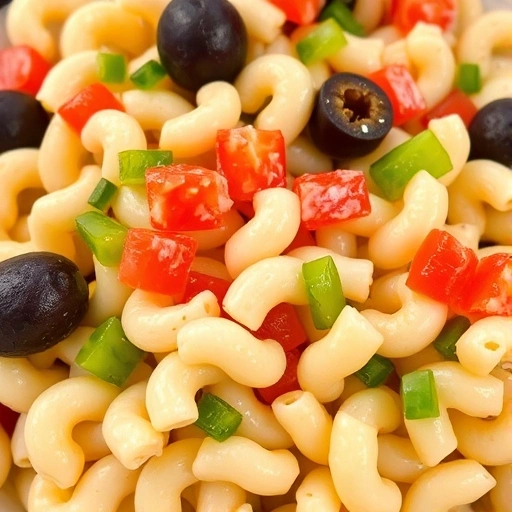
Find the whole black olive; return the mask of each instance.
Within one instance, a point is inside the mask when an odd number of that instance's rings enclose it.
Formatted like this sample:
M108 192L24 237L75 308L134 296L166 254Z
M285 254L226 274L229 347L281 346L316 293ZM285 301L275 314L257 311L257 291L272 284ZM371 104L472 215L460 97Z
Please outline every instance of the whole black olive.
M74 263L61 255L48 252L35 252L14 257L0 263L0 356L9 357L20 357L44 351L70 335L78 326L88 309L88 288L85 280Z
M8 2L9 4L11 0L0 0L0 8L8 4Z
M512 167L512 98L504 98L493 101L479 110L471 122L469 128L469 133L471 144L470 159L488 159L493 160L509 167Z
M49 116L39 102L33 97L27 94L16 91L0 91L0 153L13 149L29 147L39 147L49 122Z
M381 88L371 81L362 76L350 73L339 73L334 75L325 82L320 89L312 116L309 123L309 133L316 146L324 152L335 158L348 158L362 156L369 153L376 148L392 127L393 117L392 106L387 96Z
M205 84L216 80L232 82L244 65L247 53L247 33L244 23L237 10L226 0L173 0L165 9L160 18L157 31L157 46L161 61L171 78L179 85L186 89L196 90Z

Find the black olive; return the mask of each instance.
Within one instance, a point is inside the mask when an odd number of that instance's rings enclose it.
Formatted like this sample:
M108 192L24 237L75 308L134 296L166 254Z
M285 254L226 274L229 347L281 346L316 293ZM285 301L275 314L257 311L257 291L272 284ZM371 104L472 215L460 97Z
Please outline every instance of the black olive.
M33 97L27 94L16 91L0 91L0 153L10 150L20 148L33 147L37 149L40 145L49 122L49 116L39 102Z
M471 122L469 128L469 133L471 145L470 159L488 159L493 160L509 167L512 167L512 98L504 98L493 101L479 110Z
M161 61L171 78L183 88L195 91L205 84L214 81L233 81L244 65L247 53L247 33L244 23L237 10L226 0L173 0L165 9L160 18L157 31L157 46Z
M325 82L320 89L312 116L309 123L309 133L316 146L324 152L334 158L348 158L362 156L369 153L376 148L392 127L393 119L392 105L384 91L373 82L362 76L350 73L339 73L334 75Z
M41 352L53 346L68 336L77 328L88 309L88 288L85 280L74 263L61 255L48 252L34 252L11 258L0 263L0 356L9 357L20 357Z
M8 2L9 4L11 0L0 0L0 8L8 4Z

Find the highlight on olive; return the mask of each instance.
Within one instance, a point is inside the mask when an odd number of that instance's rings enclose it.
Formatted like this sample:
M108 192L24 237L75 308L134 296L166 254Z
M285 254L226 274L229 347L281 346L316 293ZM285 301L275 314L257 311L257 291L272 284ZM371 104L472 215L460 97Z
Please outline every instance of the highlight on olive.
M48 252L33 252L11 258L0 263L0 357L21 357L41 352L53 346L67 337L78 327L88 309L89 292L87 284L76 265L68 259L60 255Z
M385 92L375 83L360 75L349 73L338 73L329 78L322 86L318 94L316 104L308 126L310 136L317 147L332 157L341 159L345 158L360 157L373 151L392 128L393 120L393 113L391 104Z

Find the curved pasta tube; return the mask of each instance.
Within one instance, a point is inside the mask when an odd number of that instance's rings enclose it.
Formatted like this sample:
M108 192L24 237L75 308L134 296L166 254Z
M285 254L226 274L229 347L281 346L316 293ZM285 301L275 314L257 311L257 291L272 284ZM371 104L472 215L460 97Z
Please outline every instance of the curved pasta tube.
M1 489L7 479L9 472L10 472L13 460L11 453L11 443L9 437L2 426L0 424L0 487Z
M371 37L364 38L345 33L348 44L336 53L328 57L326 60L336 72L347 72L366 75L378 70L382 67L382 56L384 48L384 44L382 40Z
M209 365L188 365L183 362L177 352L172 352L161 361L151 375L148 382L146 393L146 406L152 425L157 431L162 432L182 427L194 423L198 417L197 405L195 401L195 394L202 387L216 383L226 378L226 374L216 367Z
M496 100L506 97L512 97L512 83L510 73L504 76L492 77L486 80L481 89L478 93L471 96L471 100L479 110L489 103Z
M260 191L255 194L253 202L255 216L229 239L225 248L225 263L232 278L236 278L240 273L251 265L265 258L277 256L288 247L295 237L300 224L300 200L296 194L284 188L273 188Z
M212 365L220 368L234 380L244 385L257 388L267 387L276 383L284 374L286 367L286 356L282 347L277 341L269 339L262 341L238 324L225 318L203 318L188 322L177 333L178 354L184 362L191 365L204 364Z
M512 209L506 212L500 212L490 207L486 207L486 224L483 236L486 240L490 240L498 244L505 245L512 244L512 233L509 232L508 227L512 222Z
M168 433L157 432L150 423L145 404L147 382L140 382L125 390L113 400L106 412L102 425L103 435L107 444L112 452L125 468L132 470L137 469L153 456L160 457L168 439Z
M383 313L392 314L396 312L401 308L402 304L399 292L404 283L401 283L401 275L403 274L403 270L399 269L382 275L373 282L370 291L370 295L367 301L362 306L363 310L374 309Z
M212 258L207 257L203 256L196 256L193 261L191 267L191 271L193 271L226 280L226 281L231 282L232 280L228 272L226 267L223 263Z
M119 222L128 227L133 228L144 228L151 229L149 210L146 188L139 186L123 186L118 189L112 203L112 209Z
M196 512L217 512L221 510L226 511L234 511L246 503L246 494L245 490L235 484L227 482L201 482L198 493Z
M232 436L221 444L211 438L205 438L202 443L192 467L193 472L197 479L204 481L224 481L233 483L250 492L264 496L286 493L289 489L299 474L299 466L296 458L287 450L276 450L270 451L265 449L253 441L237 436ZM252 464L247 464L248 460L252 460Z
M488 469L497 482L495 487L490 492L490 499L494 512L506 512L511 502L512 498L511 491L512 493L512 464L503 465Z
M279 303L286 302L297 305L308 305L305 285L302 276L302 263L300 259L288 256L278 256L259 261L246 269L233 281L223 301L223 309L237 321L254 331L261 326L268 312Z
M315 231L315 239L318 246L332 251L343 256L351 258L357 258L357 239L355 235L344 230L342 226L336 225L326 226Z
M296 491L296 495L297 505L296 512L314 512L318 511L329 512L340 512L341 502L336 492L329 468L325 467L320 467L310 471Z
M405 189L403 198L404 204L402 211L395 217L382 226L370 237L368 245L369 256L377 268L388 269L398 268L410 262L426 236L433 228L443 228L448 212L448 193L445 186L440 183L426 171L420 171L410 180Z
M74 10L92 1L90 0L51 0L43 2L39 0L21 0L12 4L8 11L6 21L6 29L11 45L28 45L35 49L49 61L55 61L58 57L57 43L47 25L53 22L60 22L66 19Z
M399 512L402 500L401 493L395 483L380 476L377 470L378 450L377 434L388 433L396 429L401 422L400 398L388 388L380 387L359 392L353 395L344 402L335 416L331 438L331 444L329 456L329 464L335 488L341 500L351 512L361 512L370 510L374 512Z
M111 454L111 451L105 441L102 431L102 422L85 421L76 425L72 433L72 437L84 452L84 458L85 462L96 461Z
M184 304L174 304L172 297L155 294L136 289L128 299L122 311L122 323L124 331L132 343L143 350L158 353L175 351L177 347L177 336L180 329L190 321L206 317L220 317L220 308L214 294L208 290L203 291Z
M333 401L341 395L344 385L344 378L363 367L377 351L383 342L383 336L357 310L350 306L345 306L329 331L323 338L307 347L300 358L297 370L298 379L302 389L310 392L322 403ZM354 338L358 340L357 347L353 343Z
M12 455L13 464L20 468L33 468L29 458L25 440L24 433L27 415L26 413L21 413L17 421L10 440L9 455Z
M140 472L127 470L113 455L108 455L97 462L86 471L71 494L71 490L65 491L61 490L55 483L41 475L36 476L30 489L28 506L29 510L36 510L42 512L73 512L79 510L100 510L106 512L116 512L124 499L134 492Z
M333 169L333 163L330 157L329 157L316 148L312 142L304 136L298 136L295 140L288 145L286 149L286 153L287 171L296 177L300 176L306 173L314 174L323 172Z
M214 148L218 129L230 129L235 127L239 120L241 112L240 98L235 88L227 82L216 81L205 85L198 91L196 96L197 108L176 118L166 121L162 128L160 138L160 148L172 150L174 158L184 158L197 156Z
M22 511L28 510L28 501L29 493L31 485L37 474L32 468L16 468L12 474L12 479L17 496L23 507Z
M72 438L72 429L79 423L83 421L101 421L108 407L112 401L119 393L119 389L114 386L94 377L85 376L73 378L60 382L44 392L35 400L28 414L25 429L26 444L30 460L34 468L44 479L53 482L61 489L66 489L75 485L80 477L84 467L84 454L81 448ZM60 411L58 415L54 414L55 409Z
M367 34L373 32L379 25L385 13L386 2L383 0L359 0L353 11L354 18L360 23Z
M165 8L169 4L168 0L116 0L114 1L125 10L133 13L147 21L155 30L157 28L158 22Z
M235 86L239 93L243 112L254 113L258 111L268 97L273 96L270 102L258 115L254 124L256 128L266 130L281 130L286 144L291 143L300 133L308 122L314 105L314 87L311 76L307 68L298 60L286 55L266 55L256 59L244 68L236 80Z
M449 233L453 236L463 245L470 248L476 252L478 251L479 243L480 239L480 235L478 227L472 224L467 224L456 224L450 225L446 224L443 229Z
M470 460L455 460L431 468L418 478L408 491L404 500L402 512L426 512L451 510L454 506L472 503L484 495L496 485L496 481L488 471L476 461ZM436 488L436 492L431 491Z
M131 150L138 149L143 150L147 149L147 142L144 133L142 129L135 119L123 112L115 110L103 110L94 114L88 121L81 133L81 139L85 148L93 153L99 153L103 152L102 173L102 177L110 181L118 186L120 185L119 174L119 161L118 154L125 150Z

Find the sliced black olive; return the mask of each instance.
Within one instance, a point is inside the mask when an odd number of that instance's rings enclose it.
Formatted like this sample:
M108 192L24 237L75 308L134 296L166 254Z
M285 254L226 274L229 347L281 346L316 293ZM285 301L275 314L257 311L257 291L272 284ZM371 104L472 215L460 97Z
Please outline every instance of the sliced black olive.
M488 104L478 111L469 126L469 134L471 142L471 146L470 159L488 159L493 160L509 167L512 167L512 98L502 98L494 101Z
M232 82L244 65L247 53L247 33L244 23L237 10L226 0L173 0L165 9L160 18L157 31L157 46L162 64L175 82L186 89L196 90L207 83L219 80Z
M329 78L322 86L319 92L313 114L309 123L309 133L316 146L324 152L335 158L347 158L363 156L376 148L392 127L393 117L392 106L387 96L381 88L371 81L362 76L350 73L338 73Z
M49 122L49 116L39 102L33 97L27 94L16 91L0 91L0 153L13 149L29 147L39 147Z
M11 258L0 263L0 357L20 357L44 351L67 337L77 328L88 309L88 288L85 280L74 263L61 255L48 252L34 252Z

